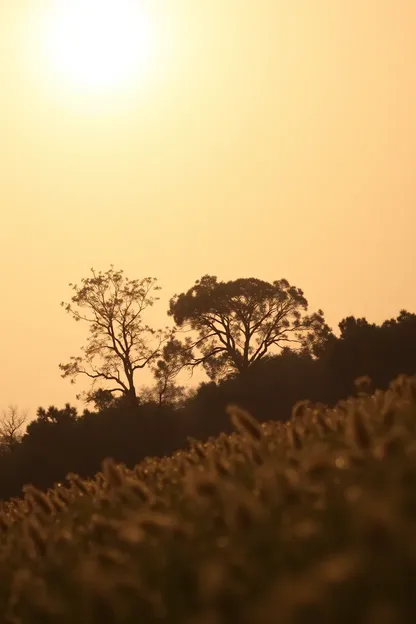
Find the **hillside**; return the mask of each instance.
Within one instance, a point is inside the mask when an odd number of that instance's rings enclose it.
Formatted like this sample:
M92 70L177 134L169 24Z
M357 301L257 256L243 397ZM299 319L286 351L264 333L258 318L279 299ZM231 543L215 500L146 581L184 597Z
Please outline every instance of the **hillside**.
M0 612L9 623L132 623L213 624L224 622L247 624L358 622L369 623L416 622L416 377L400 377L384 392L370 393L366 379L357 380L358 397L339 402L334 410L302 401L294 407L290 423L270 422L261 425L242 409L232 405L227 409L236 431L232 436L222 435L203 444L190 440L189 449L159 460L148 458L132 470L107 459L94 479L85 481L74 475L45 494L27 485L24 498L2 503L0 559Z

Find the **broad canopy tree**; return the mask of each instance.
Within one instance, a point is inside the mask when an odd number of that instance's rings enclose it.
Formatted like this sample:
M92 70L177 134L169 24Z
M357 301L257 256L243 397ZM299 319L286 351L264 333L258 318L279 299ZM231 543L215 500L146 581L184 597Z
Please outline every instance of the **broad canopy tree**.
M183 347L188 367L192 367L202 364L211 379L216 379L223 375L238 373L243 374L256 362L268 355L271 350L291 345L297 346L312 353L314 346L330 331L324 320L322 309L311 315L306 314L308 304L301 289L291 285L285 278L270 283L254 278L243 278L226 282L219 282L215 276L205 275L201 280L197 280L194 286L185 293L174 296L170 301L168 315L172 316L177 326L185 332L192 332L197 338L186 337Z
M80 374L92 379L92 387L90 392L85 394L87 402L96 399L96 382L102 382L109 387L104 388L107 398L111 395L124 397L132 407L138 404L135 382L135 372L149 365L161 355L161 345L169 336L168 330L154 330L143 322L142 313L154 304L159 298L155 295L160 289L155 278L148 277L140 280L129 280L123 276L123 270L115 271L112 265L106 273L92 271L92 277L82 279L81 286L69 284L75 292L70 303L62 302L62 306L77 321L86 321L89 325L89 335L86 346L82 348L83 355L76 357L72 356L68 364L59 364L63 378L70 377L72 384Z

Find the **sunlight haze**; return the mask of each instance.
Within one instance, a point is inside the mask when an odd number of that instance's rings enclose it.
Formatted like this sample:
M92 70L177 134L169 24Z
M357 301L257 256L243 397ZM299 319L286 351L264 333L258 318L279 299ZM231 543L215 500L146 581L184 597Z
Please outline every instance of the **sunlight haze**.
M137 10L137 3L117 0L84 0L80 1L68 0L57 5L54 11L46 12L45 28L40 33L46 55L56 73L62 76L62 81L68 81L68 88L90 91L106 89L116 89L121 84L140 80L140 72L147 68L146 64L150 62L148 57L153 43L151 29L145 14Z
M74 386L60 376L58 364L79 353L88 331L62 310L59 302L71 300L70 282L79 284L92 267L105 272L112 263L130 279L155 276L163 290L148 319L156 328L172 324L166 313L170 297L188 289L207 272L223 280L251 277L272 281L282 278L303 289L311 312L321 308L334 331L342 318L352 315L380 323L404 310L416 312L415 270L416 124L416 2L409 0L159 0L132 3L143 17L135 22L122 1L103 4L109 8L102 33L94 31L91 13L82 28L73 15L63 29L63 3L41 0L0 0L0 177L1 181L0 268L2 346L0 410L14 403L34 417L39 406L72 404L84 408L74 396L89 385L80 378ZM136 387L152 383L149 372L136 376ZM107 33L112 40L113 52L104 44ZM73 49L74 32L84 33Z

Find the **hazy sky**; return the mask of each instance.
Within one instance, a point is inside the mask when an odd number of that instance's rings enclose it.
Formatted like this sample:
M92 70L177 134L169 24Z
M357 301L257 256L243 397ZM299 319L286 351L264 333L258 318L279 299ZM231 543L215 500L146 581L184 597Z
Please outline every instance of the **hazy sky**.
M416 216L416 1L409 0L147 0L148 12L159 43L145 74L128 90L103 97L68 88L48 70L39 51L39 19L53 3L42 0L0 0L0 267L1 309L0 410L11 403L30 410L32 418L38 406L72 404L84 384L61 379L58 364L79 353L86 331L59 306L72 295L68 282L79 283L93 268L105 271L112 263L130 278L157 276L162 287L161 300L152 312L155 327L167 324L168 298L191 287L195 280L208 272L224 280L251 276L267 280L285 278L304 290L312 311L322 307L332 328L347 315L364 316L375 323L397 315L402 307L415 312ZM149 381L146 375L136 380L138 386Z

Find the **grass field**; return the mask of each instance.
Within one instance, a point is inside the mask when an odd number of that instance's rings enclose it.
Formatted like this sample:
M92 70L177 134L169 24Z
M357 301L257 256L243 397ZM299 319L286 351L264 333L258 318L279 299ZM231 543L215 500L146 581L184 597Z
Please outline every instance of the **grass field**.
M146 459L132 471L109 460L103 462L102 471L92 480L85 481L74 475L45 494L27 485L23 498L2 503L0 554L0 622L20 623L105 624L114 622L128 624L167 622L174 624L215 624L225 622L246 624L327 623L391 624L416 622L416 378L399 377L386 392L371 393L366 379L357 380L357 397L342 401L333 409L304 402L295 405L290 423L272 422L262 425L235 405L227 409L237 432L201 444L190 439L189 448L165 459Z

